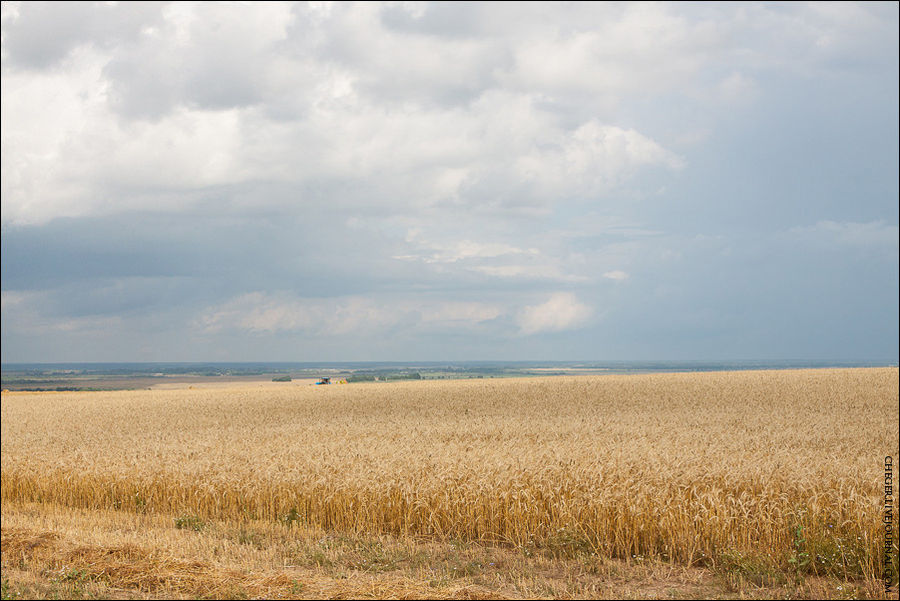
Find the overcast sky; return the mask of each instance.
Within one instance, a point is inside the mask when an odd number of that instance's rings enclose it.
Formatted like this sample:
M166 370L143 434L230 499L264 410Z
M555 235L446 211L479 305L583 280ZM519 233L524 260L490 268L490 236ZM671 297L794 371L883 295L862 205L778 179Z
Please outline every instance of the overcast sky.
M2 361L221 361L734 359L898 360L898 4L541 4L523 3L253 4L2 3Z

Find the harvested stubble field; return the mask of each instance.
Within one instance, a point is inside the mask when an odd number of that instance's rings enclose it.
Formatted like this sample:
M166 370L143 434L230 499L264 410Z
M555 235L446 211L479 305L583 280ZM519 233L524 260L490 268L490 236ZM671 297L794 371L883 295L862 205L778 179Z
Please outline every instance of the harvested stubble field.
M31 394L2 394L3 569L42 591L40 581L77 562L71 548L102 549L105 536L113 549L156 549L190 563L206 552L213 567L267 575L266 587L240 589L270 596L665 596L889 596L878 581L882 573L884 456L898 456L898 369L882 368L413 382L345 386ZM102 589L101 596L202 596L200 589L179 589L176 580L136 578L122 589ZM316 578L345 583L348 575L372 574L385 549L406 549L378 573L382 589L369 581L354 590L321 588ZM650 572L634 572L640 565L680 574L672 583L642 587ZM166 543L165 523L171 534L207 537L205 544ZM237 551L249 541L269 554L251 561ZM447 558L464 547L478 570ZM347 558L320 540L351 541ZM127 541L114 522L134 518ZM539 581L525 575L543 570L554 575ZM207 595L236 596L212 587ZM360 551L377 545L380 555Z

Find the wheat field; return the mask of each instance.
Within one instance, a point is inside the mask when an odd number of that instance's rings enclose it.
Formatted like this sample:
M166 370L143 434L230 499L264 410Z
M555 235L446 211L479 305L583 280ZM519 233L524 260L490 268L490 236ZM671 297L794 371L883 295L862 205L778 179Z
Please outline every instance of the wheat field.
M898 369L877 368L401 382L386 384L28 394L2 394L2 500L4 505L27 503L206 520L259 521L348 533L470 541L528 551L545 549L629 559L651 557L687 567L753 561L803 573L875 582L881 575L883 464L886 455L898 458Z

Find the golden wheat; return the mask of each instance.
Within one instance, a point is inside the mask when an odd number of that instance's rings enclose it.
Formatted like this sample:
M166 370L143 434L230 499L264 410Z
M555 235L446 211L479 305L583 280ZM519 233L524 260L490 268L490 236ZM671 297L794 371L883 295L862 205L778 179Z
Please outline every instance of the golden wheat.
M348 532L439 536L533 547L578 547L615 557L653 556L689 564L755 556L808 571L874 579L880 574L882 467L885 455L898 456L898 372L896 368L427 382L320 387L109 392L33 395L2 394L2 500L33 501L96 509L107 508L204 518L277 520Z

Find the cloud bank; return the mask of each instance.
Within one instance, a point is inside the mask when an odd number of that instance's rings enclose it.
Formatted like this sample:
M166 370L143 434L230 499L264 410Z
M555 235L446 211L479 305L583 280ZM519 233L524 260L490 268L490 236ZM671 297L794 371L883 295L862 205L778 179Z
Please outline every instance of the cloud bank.
M3 360L216 359L594 358L801 357L897 354L897 7L893 4L801 4L767 5L423 3L2 3L2 219Z

